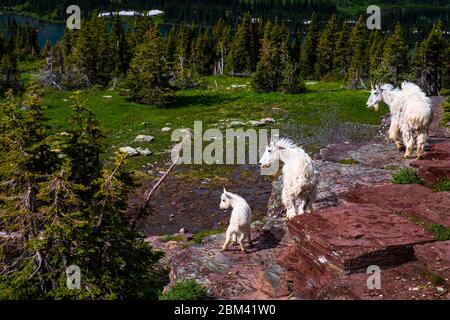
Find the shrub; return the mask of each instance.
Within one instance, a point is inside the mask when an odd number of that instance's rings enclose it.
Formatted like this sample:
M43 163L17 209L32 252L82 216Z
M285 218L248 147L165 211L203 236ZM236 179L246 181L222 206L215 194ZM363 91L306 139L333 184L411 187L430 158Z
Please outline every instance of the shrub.
M445 179L437 182L433 187L433 191L436 192L443 192L450 191L450 179Z
M196 243L202 243L203 239L209 236L216 235L224 232L224 231L220 229L218 230L205 230L198 233L194 236L192 241Z
M439 224L433 224L429 226L428 229L431 233L433 233L437 241L445 241L450 240L450 228L447 228L446 226Z
M171 288L165 293L161 296L160 300L201 300L207 298L207 293L205 288L193 279L186 279L178 282Z
M445 284L445 279L442 277L438 275L431 273L428 276L429 281L434 285L441 285Z
M160 242L178 241L182 241L184 239L183 236L175 234L173 235L169 235L161 236L159 239Z
M422 181L420 177L414 169L407 167L399 170L393 174L391 179L392 183L397 184L422 184Z
M357 164L360 162L351 158L348 159L342 159L338 161L338 163L342 164L346 164L350 165L353 164Z

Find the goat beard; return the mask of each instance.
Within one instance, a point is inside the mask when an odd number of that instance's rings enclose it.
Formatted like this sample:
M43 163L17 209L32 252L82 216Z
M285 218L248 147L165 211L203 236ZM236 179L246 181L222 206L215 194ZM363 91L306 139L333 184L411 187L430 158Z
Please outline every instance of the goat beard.
M379 111L379 103L375 103L377 104L373 105L373 110L377 112Z

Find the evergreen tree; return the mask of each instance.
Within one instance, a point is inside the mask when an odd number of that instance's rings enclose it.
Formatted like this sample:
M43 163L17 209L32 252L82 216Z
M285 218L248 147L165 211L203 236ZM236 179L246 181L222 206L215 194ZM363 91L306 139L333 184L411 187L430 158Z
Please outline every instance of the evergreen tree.
M215 52L214 61L214 74L218 74L223 75L225 68L225 61L230 47L231 39L231 28L225 24L225 21L221 18L216 24L213 28L212 32L214 45L214 54Z
M288 44L289 39L287 30L284 24L280 26L277 19L273 25L269 19L266 24L264 36L261 51L261 57L253 77L253 86L256 90L268 92L279 91L285 93L298 93L304 91L305 87L298 67L295 63L290 60L290 48Z
M382 63L383 59L384 45L385 41L378 30L376 30L371 32L369 38L369 42L368 55L370 63L369 70L369 78L374 81L378 82L382 82L379 75L380 66Z
M335 47L335 37L337 26L336 16L334 14L328 22L325 28L320 37L317 48L317 56L316 73L319 79L330 75L333 68L333 63Z
M239 25L234 37L231 47L229 58L229 67L232 73L235 74L250 75L253 70L253 59L252 54L254 51L255 46L254 45L253 30L251 18L249 13L246 13L243 18L241 23Z
M445 59L443 67L442 86L443 88L450 89L450 45L448 45L445 55Z
M213 53L213 49L210 37L207 30L202 34L198 35L198 36L194 42L192 49L192 55L191 59L192 63L192 67L195 73L203 76L212 74L213 57L214 59Z
M314 67L316 63L317 59L318 30L317 25L317 18L315 13L313 13L310 21L308 27L306 36L304 40L303 46L301 51L300 64L302 67L302 74L303 78L314 78Z
M130 64L130 68L128 72L126 84L130 90L131 96L133 100L143 103L162 105L170 103L174 96L170 84L170 74L167 62L164 53L164 42L159 33L158 27L153 25L149 30L141 45L137 49L135 54Z
M92 28L92 42L96 44L95 47L95 67L93 81L95 84L99 84L104 86L108 84L111 78L112 70L116 71L115 63L117 63L117 59L116 50L112 50L110 35L107 30L103 18L95 17L91 20ZM112 51L114 58L112 62L111 55ZM119 45L123 39L123 38L119 40ZM121 57L126 60L125 56ZM119 65L118 70L120 67L122 61Z
M359 87L364 86L363 82L367 76L368 67L366 28L364 20L361 15L353 28L350 35L349 40L349 46L350 50L349 54L350 58L349 70L347 78L350 87Z
M18 65L14 42L12 37L4 47L3 51L4 51L3 55L0 55L0 94L4 93L9 89L16 91L20 90L22 86L20 79L20 75Z
M111 43L113 58L113 68L112 73L113 77L116 81L124 76L129 66L130 61L128 44L126 36L124 29L122 25L122 21L119 15L116 15L113 20L111 34ZM141 35L144 37L144 34Z
M85 109L78 96L74 96L73 119L85 125L75 125L71 133L77 133L78 139L68 138L72 141L64 149L65 158L62 162L51 160L58 167L47 166L46 162L53 153L41 153L48 148L48 135L43 130L40 100L32 89L24 103L29 109L25 113L20 109L22 104L17 102L10 96L1 106L0 129L0 151L4 156L0 157L1 199L7 200L0 202L0 227L8 234L15 236L0 244L0 299L129 299L156 298L164 282L154 266L162 254L152 250L143 240L141 236L130 229L124 215L127 208L128 193L134 188L130 175L125 169L125 155L118 155L112 170L104 170L99 162L93 167L91 157L76 156L76 151L83 149L98 150L101 142L91 137L100 136L92 113ZM79 266L81 273L81 290L71 290L66 287L66 268L71 265ZM78 176L74 162L81 162L76 166L85 168L85 173L92 169L96 177L85 178Z
M433 95L438 94L442 84L442 76L445 66L446 41L442 34L443 26L442 22L436 23L426 39L416 47L413 60L413 73L418 83L428 94Z
M334 69L333 73L337 78L344 79L348 76L347 75L349 64L349 52L348 43L349 33L349 29L347 24L343 23L341 31L338 32L337 37L335 50L333 62L333 69Z
M378 75L377 80L381 82L391 82L398 85L405 79L408 71L408 46L403 36L403 31L398 23L394 32L387 40L384 47L382 65L381 63L380 71Z

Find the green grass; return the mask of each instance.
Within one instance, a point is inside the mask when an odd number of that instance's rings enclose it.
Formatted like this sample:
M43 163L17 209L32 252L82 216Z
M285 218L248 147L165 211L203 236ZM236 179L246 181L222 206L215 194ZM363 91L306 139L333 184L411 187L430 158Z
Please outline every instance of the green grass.
M434 285L441 285L445 284L445 279L442 277L438 275L431 273L428 276L429 281Z
M338 161L338 163L343 164L349 164L347 165L357 164L360 162L354 159L350 158L348 159L342 159Z
M161 236L159 239L160 242L165 243L163 242L176 241L182 241L184 239L183 236L179 235L164 235L166 236Z
M192 242L195 243L199 244L207 237L214 235L220 234L224 232L224 230L220 229L216 229L218 230L205 230L198 233L194 235Z
M341 84L336 82L324 83L319 82L309 87L309 92L296 95L276 93L256 93L251 88L250 79L225 77L205 77L201 88L177 91L177 100L170 107L162 108L150 105L143 105L131 102L117 92L104 89L93 89L82 92L81 98L86 100L86 106L95 112L106 137L104 148L106 153L104 162L109 163L115 151L122 146L147 147L154 152L150 157L134 157L130 162L132 170L170 159L167 151L173 144L170 133L161 133L161 128L168 126L172 128L192 128L194 121L202 121L204 130L208 128L218 128L221 124L220 120L238 120L245 121L271 117L275 118L277 124L269 124L266 128L277 128L285 135L289 128L300 135L311 136L327 122L327 126L347 122L379 125L382 113L369 112L365 106L368 94L360 90L343 90ZM47 108L45 114L48 119L48 123L54 133L65 131L71 111L68 99L72 92L55 90L46 90L43 99ZM147 134L155 136L155 140L150 143L139 144L132 142L138 134ZM232 89L232 84L247 84L246 88ZM148 127L144 129L143 122L148 123ZM110 100L102 96L113 96ZM383 113L388 111L384 108Z
M417 172L413 169L408 167L404 168L403 168L392 174L391 182L395 184L421 184L422 182L421 178L420 177Z
M447 227L441 224L433 224L429 226L428 225L428 230L434 235L437 241L446 241L450 240L450 228Z
M207 292L205 288L193 279L186 279L178 282L171 288L165 293L161 296L160 300L202 300L207 298Z
M450 190L450 179L444 179L439 181L438 181L432 188L434 192L449 192Z

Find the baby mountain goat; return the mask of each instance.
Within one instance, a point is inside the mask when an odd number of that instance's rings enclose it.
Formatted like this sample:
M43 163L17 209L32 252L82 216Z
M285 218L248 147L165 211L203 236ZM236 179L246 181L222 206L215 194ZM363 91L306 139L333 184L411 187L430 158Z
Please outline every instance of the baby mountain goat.
M271 142L266 148L265 152L261 158L260 163L260 167L269 167L279 161L285 163L282 170L283 177L282 202L286 209L287 220L289 220L296 216L305 213L310 213L313 209L313 204L316 200L318 179L318 173L315 169L314 163L308 154L289 139L285 138L275 142Z
M433 111L431 101L418 86L410 82L403 82L400 90L395 88L390 84L372 85L371 95L367 103L367 107L378 111L380 101L383 101L390 107L391 123L389 131L389 138L395 142L398 149L401 150L406 146L405 158L412 157L414 145L417 142L417 158L422 158L424 154L424 147L428 137L428 133L433 119Z
M249 247L253 246L251 238L251 222L252 218L251 213L251 209L247 202L242 197L227 191L224 187L223 193L221 196L220 209L226 209L233 208L231 215L230 222L226 232L226 239L221 251L225 251L228 247L231 240L239 243L241 249L245 254L244 240L249 241Z

